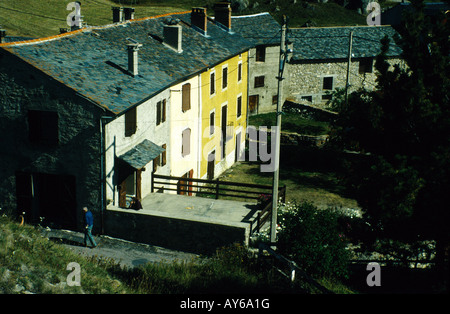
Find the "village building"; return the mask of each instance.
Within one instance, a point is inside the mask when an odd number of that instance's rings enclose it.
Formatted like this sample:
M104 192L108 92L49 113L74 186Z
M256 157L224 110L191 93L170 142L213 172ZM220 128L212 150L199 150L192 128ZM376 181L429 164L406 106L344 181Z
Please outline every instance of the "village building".
M386 35L390 42L386 56L392 65L402 62L401 56L402 50L395 42L394 38L396 31L390 26L356 26L352 27L333 27L299 28L289 29L288 39L293 42L293 54L288 66L286 83L288 87L286 96L295 102L300 102L324 107L332 97L332 93L338 89L345 89L348 78L348 93L363 88L372 91L376 86L376 78L375 59L381 52L381 41ZM352 31L351 49L349 57L350 37Z
M276 110L278 91L278 80L277 80L279 65L281 27L268 12L252 15L232 16L233 29L252 43L252 47L249 52L248 70L249 74L248 84L249 104L248 109L250 115L272 112Z
M227 29L219 18L202 20L208 29L204 31L196 25L197 7L190 11L148 18L127 20L100 27L85 27L51 37L18 42L3 43L0 47L0 114L4 139L0 152L3 158L1 169L0 194L3 209L25 215L28 222L38 222L43 216L49 225L76 230L82 226L83 216L80 210L85 205L93 211L97 223L94 232L103 232L110 210L129 207L133 197L143 199L152 192L152 175L159 174L178 177L187 176L196 178L206 176L207 161L202 160L203 150L209 143L202 138L205 129L210 130L210 113L215 112L215 124L222 130L224 125L229 126L225 145L217 141L221 134L215 134L213 148L217 150L217 166L214 177L235 162L235 147L243 151L245 138L247 72L244 68L251 44L240 35ZM228 19L232 16L228 7L218 6L218 13L225 11ZM216 74L214 81L216 93L210 96L212 72ZM184 194L186 188L180 187L177 194ZM225 146L225 155L221 149Z
M393 39L397 33L392 26L354 26L352 27L317 27L287 28L286 39L293 51L283 73L282 94L283 104L286 99L294 102L325 107L335 90L345 88L348 76L349 92L362 88L373 90L375 86L376 72L374 65L375 57L381 53L381 40L386 36L390 39L390 45L386 55L392 65L401 63L401 50ZM254 47L249 50L249 115L276 111L277 99L281 27L268 12L253 15L233 16L234 30L253 43ZM349 71L347 72L349 56L350 32L353 32Z

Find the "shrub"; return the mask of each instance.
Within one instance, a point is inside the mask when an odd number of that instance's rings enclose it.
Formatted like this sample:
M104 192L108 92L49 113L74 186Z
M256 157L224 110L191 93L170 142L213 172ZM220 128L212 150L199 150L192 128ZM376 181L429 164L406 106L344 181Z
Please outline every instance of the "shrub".
M279 215L278 248L282 254L294 260L298 266L313 276L341 278L345 278L349 275L347 267L349 255L346 249L347 243L338 221L339 214L331 209L325 210L320 210L310 203L292 204L287 203L280 208Z

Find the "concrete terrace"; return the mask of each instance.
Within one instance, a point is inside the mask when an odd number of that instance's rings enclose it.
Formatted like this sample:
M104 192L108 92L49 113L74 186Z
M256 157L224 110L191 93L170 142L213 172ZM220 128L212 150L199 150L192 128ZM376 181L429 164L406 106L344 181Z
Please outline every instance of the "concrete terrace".
M142 200L143 210L124 209L109 205L106 211L105 224L105 233L112 236L138 242L161 246L166 248L198 253L208 253L213 252L219 247L236 242L248 244L250 234L251 222L257 217L257 204L230 200L221 200L181 195L157 193L153 193Z

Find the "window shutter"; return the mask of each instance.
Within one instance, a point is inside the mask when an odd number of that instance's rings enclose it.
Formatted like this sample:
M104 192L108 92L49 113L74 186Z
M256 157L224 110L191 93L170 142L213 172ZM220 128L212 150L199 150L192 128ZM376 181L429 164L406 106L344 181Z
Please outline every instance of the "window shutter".
M191 96L190 98L191 84L189 83L182 85L182 111L184 112L190 109L191 108L190 104Z
M228 68L223 68L222 73L222 89L225 89L227 86L227 80Z
M210 93L212 96L215 92L215 73L211 73L210 78Z
M214 134L215 117L215 114L216 113L212 112L210 114L210 135Z
M162 153L162 161L161 166L165 166L166 164L166 157L167 145L165 144L163 144L162 147L164 150Z
M238 66L238 81L241 81L242 79L242 63L239 63Z
M159 125L161 122L161 101L159 102L157 102L156 115L156 125Z
M190 137L191 131L188 127L188 129L184 130L182 134L182 155L183 157L189 155L190 153Z
M162 122L165 122L166 120L166 99L164 99L162 103Z
M241 116L242 106L242 98L240 95L237 99L237 117L240 117Z
M136 116L136 107L128 111L125 115L125 136L128 137L132 135L136 132L137 125L136 122L137 117Z

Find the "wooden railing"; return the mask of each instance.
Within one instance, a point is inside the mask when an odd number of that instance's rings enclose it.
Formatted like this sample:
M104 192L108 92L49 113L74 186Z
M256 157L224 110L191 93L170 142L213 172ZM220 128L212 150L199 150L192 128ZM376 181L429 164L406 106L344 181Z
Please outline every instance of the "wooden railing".
M172 191L181 194L216 198L214 199L225 198L237 198L246 201L257 200L260 205L256 218L251 224L250 233L259 232L264 225L271 216L272 212L272 185L251 184L238 182L224 181L219 179L213 180L180 177L152 174L151 192L159 192ZM281 201L285 203L286 190L286 186L280 186L278 196Z

